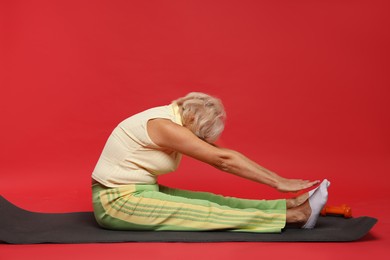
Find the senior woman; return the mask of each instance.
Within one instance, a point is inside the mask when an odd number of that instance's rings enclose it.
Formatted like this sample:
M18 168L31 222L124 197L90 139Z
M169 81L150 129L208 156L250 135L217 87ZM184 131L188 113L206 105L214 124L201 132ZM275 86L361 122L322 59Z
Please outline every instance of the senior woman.
M179 190L159 185L157 179L159 175L175 171L179 165L182 154L204 162L221 170L250 180L270 186L282 192L294 192L312 187L320 182L284 178L249 159L239 152L213 145L223 131L226 114L219 99L203 93L193 92L172 102L171 104L150 109L127 118L115 128L108 139L92 175L93 202L95 217L101 227L116 230L179 230L186 231L221 230L251 232L279 232L289 223L298 225L303 228L314 228L320 211L327 201L329 181L325 180L315 189L293 199L267 200L254 200L226 197L210 193Z

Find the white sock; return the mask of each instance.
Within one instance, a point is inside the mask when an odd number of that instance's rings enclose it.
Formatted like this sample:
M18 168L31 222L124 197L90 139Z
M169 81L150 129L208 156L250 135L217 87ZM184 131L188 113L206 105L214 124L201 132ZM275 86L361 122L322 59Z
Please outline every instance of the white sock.
M311 214L305 225L301 228L309 229L313 228L315 225L317 221L319 215L322 209L325 205L327 201L328 197L328 193L327 189L330 185L329 181L325 179L320 185L320 186L315 189L311 191L309 191L309 204L311 208Z
M329 187L331 183L326 179L324 179L319 186L314 189L309 191L308 194L309 192L309 197L311 197L315 191L319 188L320 188L321 185L326 185L326 187Z

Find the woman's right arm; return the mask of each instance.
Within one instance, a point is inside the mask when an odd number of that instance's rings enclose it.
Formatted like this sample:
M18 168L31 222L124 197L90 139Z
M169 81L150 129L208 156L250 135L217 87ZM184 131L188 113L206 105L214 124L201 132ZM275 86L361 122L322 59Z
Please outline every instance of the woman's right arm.
M320 181L313 181L294 179L286 179L254 162L242 154L236 151L211 145L199 138L188 129L166 119L154 119L149 121L147 126L149 135L153 142L163 148L181 153L211 165L223 171L260 183L270 186L282 192L293 192L308 188L315 185Z

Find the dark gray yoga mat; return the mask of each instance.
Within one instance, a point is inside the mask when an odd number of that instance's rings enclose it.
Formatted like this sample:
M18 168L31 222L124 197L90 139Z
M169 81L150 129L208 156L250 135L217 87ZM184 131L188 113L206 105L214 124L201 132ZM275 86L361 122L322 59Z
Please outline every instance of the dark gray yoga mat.
M376 224L377 219L369 217L362 217L347 219L340 217L320 217L316 228L310 230L306 230L297 228L287 228L281 233L254 233L219 231L196 232L146 231L120 231L106 230L99 227L96 222L92 212L54 213L37 213L24 210L14 205L0 195L0 243L19 244L58 243L92 243L115 242L245 242L329 242L354 241L358 240L368 233L371 228Z

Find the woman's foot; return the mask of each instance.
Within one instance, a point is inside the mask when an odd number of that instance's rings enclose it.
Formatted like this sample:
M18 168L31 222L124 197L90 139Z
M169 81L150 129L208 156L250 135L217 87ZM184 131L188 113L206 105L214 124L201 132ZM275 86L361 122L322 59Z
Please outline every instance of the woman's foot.
M288 206L299 204L298 207L288 208L287 212L286 219L287 224L292 224L300 226L300 227L309 229L314 227L316 223L321 210L327 201L328 195L327 189L330 185L330 181L324 180L319 187L313 190L308 193L305 193L298 197L287 201Z
M310 216L307 221L302 227L303 228L310 229L314 227L317 221L319 215L322 209L325 205L327 201L328 197L328 190L327 190L330 185L329 181L325 179L309 198L309 204L311 209L311 213Z
M309 192L307 192L303 194L294 198L286 199L286 205L287 209L289 209L297 207L301 205L307 201L309 197Z
M289 226L294 227L301 227L306 223L309 218L311 214L311 210L308 199L307 201L297 207L293 208L287 210L286 218L286 222Z
M301 205L314 194L314 193L321 185L321 183L318 187L302 194L301 195L294 198L286 199L286 203L287 209L288 209L300 206ZM327 182L327 186L329 187L330 183L329 181L325 179L322 183Z

